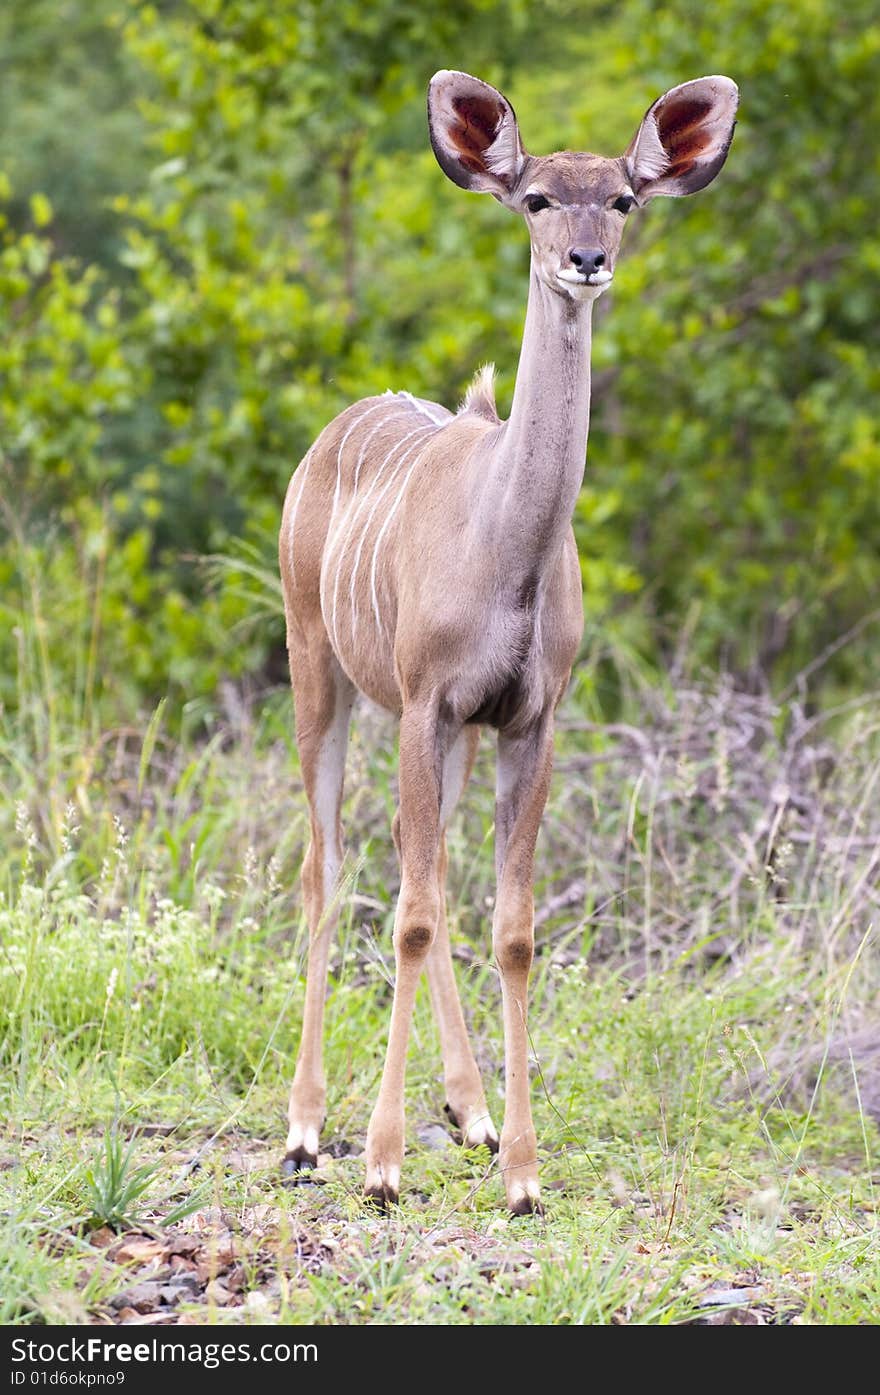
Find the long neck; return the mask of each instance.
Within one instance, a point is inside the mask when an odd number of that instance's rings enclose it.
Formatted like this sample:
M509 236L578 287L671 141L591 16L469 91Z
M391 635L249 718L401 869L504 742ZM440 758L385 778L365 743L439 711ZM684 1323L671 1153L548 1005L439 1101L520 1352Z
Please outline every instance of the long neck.
M592 301L576 302L547 288L533 266L521 353L510 417L496 443L490 467L494 500L506 538L530 564L557 550L571 521L584 470L590 403L590 361Z

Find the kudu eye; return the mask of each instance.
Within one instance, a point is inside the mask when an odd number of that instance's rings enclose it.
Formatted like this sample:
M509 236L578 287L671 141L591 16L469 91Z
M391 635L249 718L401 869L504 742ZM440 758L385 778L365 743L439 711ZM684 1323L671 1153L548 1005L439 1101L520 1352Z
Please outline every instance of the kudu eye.
M542 195L537 195L527 199L527 209L533 214L543 210L549 207L549 200Z
M612 205L613 209L625 215L635 206L636 200L634 196L628 195L622 195L616 199Z

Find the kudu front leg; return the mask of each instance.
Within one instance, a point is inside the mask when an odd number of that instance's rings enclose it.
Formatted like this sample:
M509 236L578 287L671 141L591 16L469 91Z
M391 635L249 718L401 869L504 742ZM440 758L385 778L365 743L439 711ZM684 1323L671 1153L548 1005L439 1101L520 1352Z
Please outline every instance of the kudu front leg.
M501 981L505 1044L505 1117L500 1141L499 1162L503 1177L508 1205L513 1214L542 1213L537 1164L537 1142L531 1114L528 1068L528 1042L527 1019L528 985L534 946L534 852L541 816L547 799L552 765L553 722L549 715L527 733L516 737L499 734L496 811L496 867L498 882L493 928L493 947Z
M437 873L441 833L441 774L449 737L433 707L406 708L401 718L399 770L400 809L398 831L401 866L401 882L394 927L396 977L387 1050L380 1089L367 1134L365 1195L383 1208L398 1201L405 1132L404 1091L407 1047L418 982L437 933L441 904Z

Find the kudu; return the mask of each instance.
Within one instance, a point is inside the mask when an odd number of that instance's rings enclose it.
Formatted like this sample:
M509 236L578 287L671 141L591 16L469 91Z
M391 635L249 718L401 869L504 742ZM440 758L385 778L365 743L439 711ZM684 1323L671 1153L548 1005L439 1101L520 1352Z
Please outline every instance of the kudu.
M524 150L513 108L498 90L463 72L441 71L431 80L428 98L430 137L437 160L452 182L488 194L524 218L531 238L531 271L524 334L510 418L497 417L491 367L478 373L457 413L403 391L364 399L344 410L321 432L290 481L279 548L298 746L312 825L301 878L309 932L309 961L301 1042L290 1102L285 1172L294 1176L315 1166L325 1105L321 1026L342 845L340 810L350 713L357 690L399 717L399 810L392 828L400 859L401 881L394 926L396 976L386 1059L366 1144L366 1195L383 1207L397 1200L404 1147L404 1079L408 1038L418 982L425 968L441 1040L448 1107L467 1144L499 1148L456 991L445 912L446 825L471 771L480 725L497 728L496 873L493 942L503 1004L506 1098L499 1162L512 1212L540 1211L536 1139L528 1096L527 989L533 954L533 868L535 843L551 775L554 711L565 690L582 633L582 585L571 520L584 470L589 413L592 302L611 284L626 215L657 195L687 195L705 187L725 163L739 94L731 79L710 75L673 88L651 106L622 158L567 152L535 157Z

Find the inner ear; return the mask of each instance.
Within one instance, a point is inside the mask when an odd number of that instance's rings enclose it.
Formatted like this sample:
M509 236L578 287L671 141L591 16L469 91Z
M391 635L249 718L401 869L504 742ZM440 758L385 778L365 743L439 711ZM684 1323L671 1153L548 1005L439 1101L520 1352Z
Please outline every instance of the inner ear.
M672 89L658 99L647 112L625 157L626 168L640 202L659 195L680 196L697 192L711 182L723 165L732 139L738 102L738 89L731 79L721 75L713 75L688 82Z
M514 111L507 99L494 87L466 73L442 69L431 80L428 93L428 113L431 142L437 159L447 176L461 187L474 191L491 193L503 202L507 202L521 174L526 157L520 138Z
M674 177L687 173L695 162L708 153L715 142L716 135L707 119L714 108L711 99L689 97L685 94L679 93L671 96L655 114L659 137L669 162L665 174L669 177Z
M504 104L500 101L488 96L468 94L453 97L451 105L458 119L448 127L448 136L455 148L461 163L474 174L481 174L492 167L492 156L487 154L495 143L497 135L501 133L506 112Z

